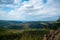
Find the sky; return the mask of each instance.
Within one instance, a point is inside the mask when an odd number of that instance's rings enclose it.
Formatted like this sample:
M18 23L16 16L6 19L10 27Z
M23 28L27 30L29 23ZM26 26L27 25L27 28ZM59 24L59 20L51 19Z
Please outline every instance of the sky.
M57 20L60 15L60 0L14 0L12 1L10 0L7 2L4 0L3 1L2 3L1 0L0 1L0 20L12 20L16 21L14 20L19 21L53 21Z

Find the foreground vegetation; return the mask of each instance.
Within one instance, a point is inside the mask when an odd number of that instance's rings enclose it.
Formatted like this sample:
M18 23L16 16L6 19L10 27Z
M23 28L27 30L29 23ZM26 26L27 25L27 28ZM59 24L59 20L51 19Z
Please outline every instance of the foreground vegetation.
M43 40L44 35L49 32L46 30L36 30L32 31L34 30L30 30L28 31L16 32L15 33L10 31L8 31L0 32L0 40ZM13 30L12 29L12 31L13 31ZM20 29L20 31L21 31L21 30Z

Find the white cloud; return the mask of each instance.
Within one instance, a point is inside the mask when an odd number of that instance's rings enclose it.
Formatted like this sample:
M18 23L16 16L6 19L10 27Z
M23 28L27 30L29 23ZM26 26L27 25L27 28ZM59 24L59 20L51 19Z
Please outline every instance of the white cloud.
M14 0L14 3L17 4L21 2L21 0Z
M0 20L6 19L7 17L7 15L5 11L0 10Z
M56 2L57 0L56 1L55 0L47 0L47 3L46 4L43 4L42 0L30 0L28 2L25 1L25 2L22 3L19 3L19 1L18 0L15 0L15 3L19 4L14 7L14 5L10 6L16 9L15 10L12 10L8 13L7 19L10 19L10 20L40 20L41 19L42 20L43 19L44 20L45 18L48 18L49 19L49 18L53 18L53 17L59 16L60 12L59 10L60 10L60 4L58 2ZM19 5L22 5L22 6L19 6ZM18 6L16 7L16 6ZM23 5L22 4L23 4ZM44 18L44 19L43 19ZM53 20L53 19L52 19Z

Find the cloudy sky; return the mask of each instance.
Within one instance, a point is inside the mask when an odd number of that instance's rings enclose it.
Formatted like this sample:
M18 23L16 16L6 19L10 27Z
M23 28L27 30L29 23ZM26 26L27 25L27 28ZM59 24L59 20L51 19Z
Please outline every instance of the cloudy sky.
M0 20L10 20L23 21L53 21L57 20L60 15L60 0L14 0L13 3L9 4L7 4L3 3L3 5L0 1ZM2 1L5 2L4 0Z

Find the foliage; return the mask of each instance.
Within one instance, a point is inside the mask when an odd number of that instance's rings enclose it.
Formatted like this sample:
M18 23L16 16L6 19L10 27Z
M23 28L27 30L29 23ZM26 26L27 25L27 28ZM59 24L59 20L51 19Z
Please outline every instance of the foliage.
M30 31L24 31L21 33L15 33L6 31L4 32L0 32L0 40L42 40L44 36L47 32L46 30L37 30L33 31L34 30Z

